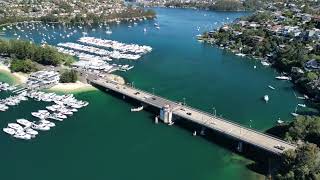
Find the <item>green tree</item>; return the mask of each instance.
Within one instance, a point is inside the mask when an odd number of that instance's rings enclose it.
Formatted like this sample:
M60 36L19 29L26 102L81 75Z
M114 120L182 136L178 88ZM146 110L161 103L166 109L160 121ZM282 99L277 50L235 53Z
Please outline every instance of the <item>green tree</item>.
M63 83L73 83L77 81L78 79L78 75L76 71L75 70L71 70L67 69L69 70L65 70L61 73L60 78L60 82Z
M25 60L23 60L15 59L11 61L10 70L14 72L19 72L28 73L33 72L38 70L37 66L34 62L29 59Z
M319 177L320 169L320 153L319 148L314 144L308 143L298 147L296 150L289 150L284 153L282 163L278 173L276 177L276 179L283 179L287 180L292 179L302 179L300 180L309 179L318 179L320 176Z

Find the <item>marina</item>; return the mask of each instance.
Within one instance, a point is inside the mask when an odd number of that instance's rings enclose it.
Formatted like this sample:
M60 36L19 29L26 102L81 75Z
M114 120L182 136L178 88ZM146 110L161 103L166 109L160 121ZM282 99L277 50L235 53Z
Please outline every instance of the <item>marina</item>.
M91 46L84 45L76 43L66 42L68 43L59 43L57 46L70 49L74 52L70 52L73 53L79 56L80 56L80 54L75 52L74 51L74 50L79 51L81 51L93 54L98 55L103 59L107 60L116 59L123 59L136 60L140 58L142 54L145 54L151 51L151 47L140 46L136 45L128 45L120 43L107 40L104 40L88 39L86 37L79 39L79 41L87 44L103 46L102 45L109 48L116 49L117 50L110 51ZM67 51L64 49L58 49L62 52ZM110 46L107 45L109 44ZM134 53L132 54L129 53Z
M119 51L123 53L132 53L141 55L146 54L152 51L152 47L148 46L140 46L136 44L128 44L117 42L119 41L106 40L93 37L83 37L78 40L78 41L86 44L103 47L106 48L111 48L111 49Z
M37 82L36 88L43 87L47 88L50 83L47 82L55 83L47 77L56 78L55 73L38 72L31 75L28 83L31 87L29 90L22 88L20 90L12 91L16 95L0 100L0 113L8 110L10 106L17 106L22 101L26 101L30 98L36 101L49 102L54 102L54 104L46 107L47 110L39 110L36 112L31 112L32 115L40 120L31 122L25 119L16 119L17 123L8 123L7 127L4 127L3 130L6 133L17 139L29 140L36 137L39 133L35 130L47 131L56 125L54 123L47 120L48 119L59 121L62 121L77 112L78 112L78 109L82 108L88 105L89 103L85 101L81 101L76 99L72 94L62 95L58 95L54 93L48 93L40 91L35 91L34 88L35 83L29 83L32 82ZM0 89L12 90L15 89L8 85L3 85L4 83L0 83L4 86Z

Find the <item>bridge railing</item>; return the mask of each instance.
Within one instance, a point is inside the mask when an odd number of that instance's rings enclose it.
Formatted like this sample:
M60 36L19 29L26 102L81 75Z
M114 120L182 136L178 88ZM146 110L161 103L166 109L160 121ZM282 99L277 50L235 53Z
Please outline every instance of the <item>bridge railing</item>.
M136 91L139 91L150 96L151 96L167 101L169 101L179 106L184 107L191 110L210 117L213 118L217 119L226 123L228 123L251 132L256 133L258 134L272 139L283 143L289 145L293 147L296 147L296 145L292 144L277 137L273 135L265 133L260 132L256 130L248 128L238 123L232 121L225 118L221 118L213 115L207 112L196 109L192 107L186 105L182 105L175 101L169 100L157 95L151 94L148 92L144 90L134 87L134 88L130 86L126 85L121 85ZM119 85L118 84L114 82L109 81L107 82L115 85Z
M207 127L214 130L231 137L237 139L241 140L245 142L261 148L275 153L280 154L280 151L282 150L276 150L273 148L271 148L262 144L263 143L258 143L249 139L245 138L242 138L244 137L239 135L228 133L228 131L225 131L220 128L216 128L211 126L209 127ZM187 115L182 115L182 117L190 120L192 118L185 116Z
M273 135L267 133L263 133L253 129L248 128L238 123L234 122L231 120L224 118L219 117L204 111L198 110L192 107L184 105L183 107L185 107L193 111L195 111L199 113L203 114L212 118L218 119L219 120L233 125L245 130L259 134L270 138L281 142L292 146L295 147L296 147L295 145L281 139Z

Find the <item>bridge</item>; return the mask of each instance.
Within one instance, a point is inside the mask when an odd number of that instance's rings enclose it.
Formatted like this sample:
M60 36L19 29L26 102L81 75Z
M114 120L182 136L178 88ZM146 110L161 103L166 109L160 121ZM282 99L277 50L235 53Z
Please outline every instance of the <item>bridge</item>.
M291 149L295 149L296 146L280 139L246 127L244 127L241 125L225 119L206 112L202 111L196 109L164 98L147 92L127 85L122 85L112 82L97 78L95 79L88 79L91 83L115 92L118 93L124 97L129 97L138 101L144 104L155 107L160 109L160 119L164 122L169 124L172 123L172 117L180 117L198 124L203 127L208 128L237 140L239 141L238 147L241 152L243 142L247 143L260 148L277 155L281 155L285 151Z

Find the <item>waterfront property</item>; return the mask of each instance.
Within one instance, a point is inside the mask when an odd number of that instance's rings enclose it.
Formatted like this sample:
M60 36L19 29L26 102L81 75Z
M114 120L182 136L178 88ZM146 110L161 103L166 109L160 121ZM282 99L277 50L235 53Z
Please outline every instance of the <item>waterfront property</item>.
M160 119L165 123L169 124L173 124L173 116L182 118L193 122L202 126L213 130L223 134L231 137L239 141L238 148L239 151L242 151L242 142L247 143L265 150L272 153L279 155L285 151L291 149L295 149L296 146L280 139L271 136L242 126L222 118L207 113L185 105L180 103L177 103L161 97L126 85L122 85L112 82L105 81L101 79L88 79L91 83L113 91L123 95L123 98L128 97L132 98L144 104L152 106L160 109ZM156 121L159 119L156 117Z

